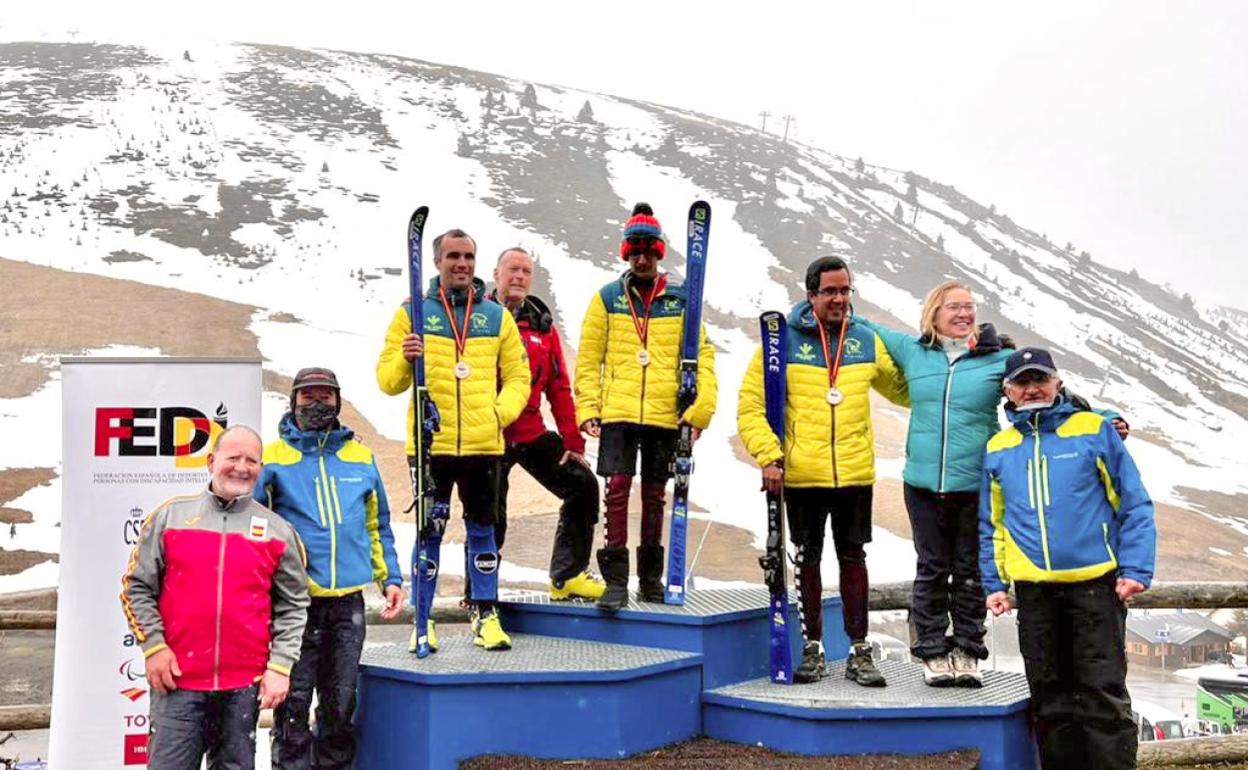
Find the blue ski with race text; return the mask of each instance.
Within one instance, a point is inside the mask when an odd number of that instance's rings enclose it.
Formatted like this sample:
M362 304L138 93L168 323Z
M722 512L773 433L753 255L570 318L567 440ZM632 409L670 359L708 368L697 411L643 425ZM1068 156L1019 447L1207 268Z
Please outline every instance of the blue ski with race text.
M767 493L767 534L765 554L758 559L769 591L769 664L771 682L792 684L793 652L789 629L784 502L782 489L779 494ZM763 373L766 415L768 423L783 449L785 441L786 362L787 358L787 325L783 313L769 310L760 316L760 330L763 346Z
M423 355L413 359L413 424L414 456L410 458L413 501L416 521L416 537L412 561L412 603L416 610L415 626L411 648L418 658L427 657L431 651L428 635L429 616L436 584L441 536L449 512L438 511L434 499L430 462L433 433L440 430L440 416L427 388ZM423 232L429 209L422 205L414 211L409 221L408 240L410 292L409 309L413 334L424 338L424 328L422 266Z
M711 219L711 208L707 202L698 200L690 207L688 220L685 278L684 284L686 299L684 313L677 399L678 412L683 413L697 398L698 361L704 276ZM673 466L674 483L673 504L669 543L665 603L679 605L685 602L685 574L689 480L693 469L692 451L693 445L692 426L682 423L678 429L677 445Z

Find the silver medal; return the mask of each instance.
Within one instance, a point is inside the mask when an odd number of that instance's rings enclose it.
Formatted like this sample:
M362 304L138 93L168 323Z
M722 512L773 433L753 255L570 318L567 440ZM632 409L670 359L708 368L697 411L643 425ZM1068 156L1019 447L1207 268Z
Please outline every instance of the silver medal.
M462 380L467 378L471 372L471 368L468 363L464 361L459 361L454 368L454 373L455 377Z
M826 398L828 403L834 406L842 402L844 398L844 394L836 387L832 387L827 391Z
M639 349L636 355L636 359L640 366L645 367L651 362L651 357L647 349Z

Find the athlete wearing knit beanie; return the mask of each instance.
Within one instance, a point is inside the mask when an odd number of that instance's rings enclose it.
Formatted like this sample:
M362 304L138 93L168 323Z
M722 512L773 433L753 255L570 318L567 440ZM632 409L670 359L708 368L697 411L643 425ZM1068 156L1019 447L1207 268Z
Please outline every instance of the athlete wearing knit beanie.
M631 218L626 223L620 247L620 257L626 261L630 254L639 249L655 252L661 260L665 255L666 240L659 222L655 217L651 207L648 203L640 202L634 206Z

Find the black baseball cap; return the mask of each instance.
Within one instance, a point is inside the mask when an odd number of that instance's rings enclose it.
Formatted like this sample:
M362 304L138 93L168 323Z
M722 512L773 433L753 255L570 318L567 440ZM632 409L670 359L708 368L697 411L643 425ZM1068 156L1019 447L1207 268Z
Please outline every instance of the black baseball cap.
M1006 361L1004 381L1008 382L1013 380L1026 371L1034 370L1053 376L1057 375L1057 369L1050 353L1042 348L1028 347L1016 351Z
M337 391L341 390L334 372L328 368L318 367L308 367L298 371L294 379L291 390L292 395L300 389L319 386L330 387Z

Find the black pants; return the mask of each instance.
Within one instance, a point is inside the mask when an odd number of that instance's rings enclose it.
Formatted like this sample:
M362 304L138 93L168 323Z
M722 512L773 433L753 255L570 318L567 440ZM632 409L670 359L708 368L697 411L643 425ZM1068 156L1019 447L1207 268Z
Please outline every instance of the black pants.
M589 468L573 460L560 464L565 445L558 433L548 432L530 442L509 445L504 456L499 483L498 516L495 528L497 545L501 553L507 526L507 495L509 488L509 473L518 464L546 489L562 501L550 562L550 579L558 585L586 570L590 559L594 527L599 516L598 485L597 478Z
M152 690L150 706L150 735L147 764L151 770L199 770L206 753L208 770L255 770L255 733L258 716L258 684L243 688L218 691L197 691L180 688L163 695Z
M869 485L837 488L784 488L785 504L791 538L797 550L795 573L799 594L803 635L806 641L823 641L821 563L827 523L830 518L839 571L844 626L847 634L853 642L865 640L869 622L868 595L869 587L864 544L871 541L871 510L874 489Z
M1034 720L1043 770L1078 768L1089 770L1117 770L1136 767L1137 735L1126 685L1125 630L1126 609L1115 593L1115 574L1080 583L1015 583L1019 609L1019 640L1031 693Z
M496 455L446 456L436 455L431 457L430 470L434 485L434 498L449 501L453 490L457 489L465 520L494 525L497 519L499 493L500 457ZM409 464L415 461L409 457Z
M288 698L275 710L272 737L272 766L274 770L346 770L351 767L356 747L355 729L352 722L356 703L356 683L365 634L363 592L357 592L342 597L315 597L311 599L299 660L292 671ZM314 689L318 700L315 736L309 730L309 714Z
M904 498L912 529L914 545L918 559L913 587L910 619L914 640L911 650L916 657L924 660L945 655L955 647L978 659L985 659L989 653L983 643L985 608L978 562L978 493L939 493L905 484ZM946 636L952 616L953 638Z

